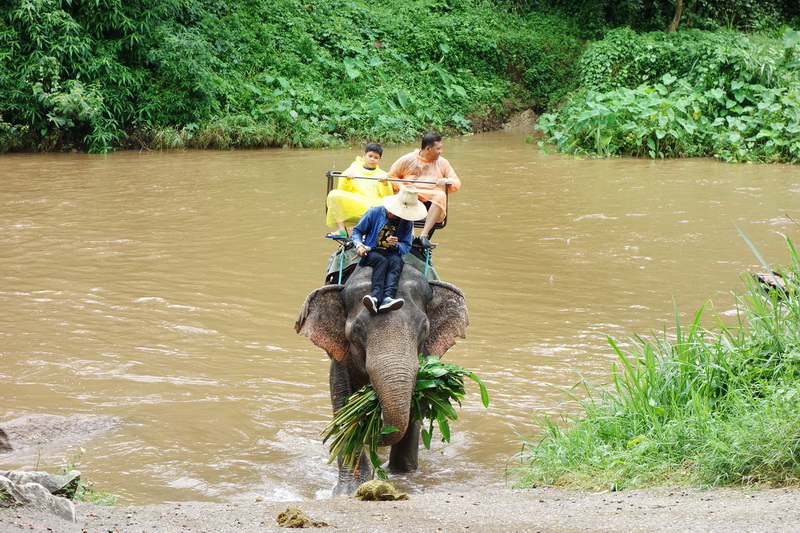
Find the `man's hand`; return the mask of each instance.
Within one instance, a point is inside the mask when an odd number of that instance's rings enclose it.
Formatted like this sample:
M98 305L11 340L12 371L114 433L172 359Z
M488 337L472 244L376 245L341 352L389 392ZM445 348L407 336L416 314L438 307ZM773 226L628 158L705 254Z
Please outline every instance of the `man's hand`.
M441 178L438 181L437 179L436 186L439 187L446 188L447 185L450 185L450 183L447 179Z
M392 246L396 246L398 244L399 240L397 236L389 236L387 239L388 244Z
M362 245L358 245L356 250L357 254L358 257L362 257L366 255L370 250L370 248L361 244Z

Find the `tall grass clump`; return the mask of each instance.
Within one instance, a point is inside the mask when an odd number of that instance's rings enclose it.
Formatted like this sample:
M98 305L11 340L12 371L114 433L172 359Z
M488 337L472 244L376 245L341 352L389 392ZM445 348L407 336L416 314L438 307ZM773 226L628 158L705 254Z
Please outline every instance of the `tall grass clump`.
M786 485L800 481L800 345L800 256L790 239L786 239L792 263L779 272L785 286L769 290L752 278L746 278L747 290L737 298L738 319L731 326L710 308L702 307L689 325L682 325L676 316L676 332L651 338L634 337L633 348L622 350L613 339L608 340L617 357L608 385L598 386L584 382L566 394L580 406L581 413L558 422L544 416L538 419L541 435L524 440L519 469L513 473L519 486L558 485L574 488L616 489L665 484L710 486L763 484ZM702 318L708 315L713 319L710 327L701 326Z

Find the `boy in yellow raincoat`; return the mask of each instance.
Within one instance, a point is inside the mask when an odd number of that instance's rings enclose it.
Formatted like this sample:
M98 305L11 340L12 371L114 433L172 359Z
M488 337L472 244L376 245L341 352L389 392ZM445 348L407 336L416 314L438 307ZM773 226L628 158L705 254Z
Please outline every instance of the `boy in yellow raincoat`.
M337 188L330 191L326 199L327 209L326 222L328 226L335 226L337 230L327 234L328 238L347 237L346 223L357 223L370 207L381 205L381 198L395 194L392 186L386 181L387 173L378 166L383 154L382 147L377 143L369 143L365 146L363 156L358 156L339 179ZM378 179L354 179L355 176L364 176Z

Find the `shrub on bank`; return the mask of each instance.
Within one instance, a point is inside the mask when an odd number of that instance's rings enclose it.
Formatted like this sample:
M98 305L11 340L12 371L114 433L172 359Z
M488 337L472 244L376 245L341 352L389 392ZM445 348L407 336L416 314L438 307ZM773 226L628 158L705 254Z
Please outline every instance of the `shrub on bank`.
M728 161L797 162L800 157L800 33L787 28L780 39L729 33L723 34L695 31L670 34L636 34L628 29L611 31L605 40L589 45L580 61L582 88L562 107L553 113L542 116L539 125L545 136L543 145L551 144L560 152L603 156L628 155L643 157L671 157L712 156Z
M739 322L732 327L712 313L716 326L707 328L700 326L703 308L688 327L678 322L674 336L650 339L635 337L635 347L626 352L609 340L618 357L609 386L599 387L583 383L583 393L569 394L585 411L562 425L547 418L540 419L541 436L524 442L518 481L519 486L555 485L596 489L617 489L665 484L716 486L765 483L779 485L796 483L800 476L800 422L796 416L800 403L800 256L792 242L786 239L792 262L782 273L787 288L768 291L752 279L747 280L748 291L738 298Z

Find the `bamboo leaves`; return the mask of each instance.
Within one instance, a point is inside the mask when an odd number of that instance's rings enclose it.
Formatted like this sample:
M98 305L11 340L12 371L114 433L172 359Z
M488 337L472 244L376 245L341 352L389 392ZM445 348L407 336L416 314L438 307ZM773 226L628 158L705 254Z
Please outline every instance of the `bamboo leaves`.
M371 386L365 386L349 397L344 407L338 410L332 422L327 426L323 432L327 432L322 442L326 442L333 436L333 440L329 446L330 454L329 464L338 456L342 456L342 465L352 472L358 471L363 451L369 452L370 460L381 478L385 478L377 456L377 447L381 436L396 431L393 427L382 427L381 412L377 394Z

